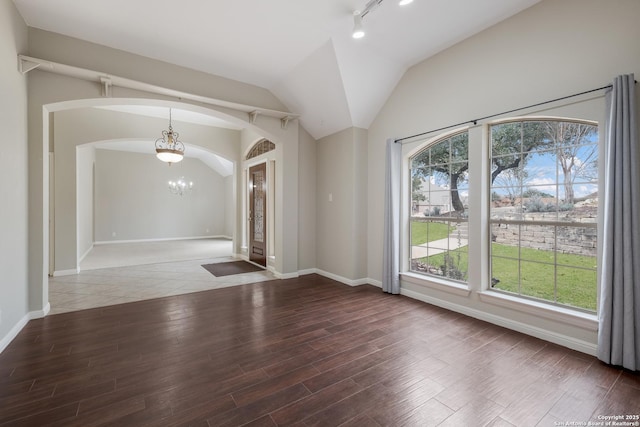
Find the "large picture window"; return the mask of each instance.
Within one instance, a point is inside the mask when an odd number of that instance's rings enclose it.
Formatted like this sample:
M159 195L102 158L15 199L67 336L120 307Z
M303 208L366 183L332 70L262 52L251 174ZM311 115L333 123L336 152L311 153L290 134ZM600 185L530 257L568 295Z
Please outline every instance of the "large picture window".
M411 189L410 252L411 259L410 268L412 272L445 278L466 283L468 268L468 239L467 222L468 178L468 133L465 131L437 141L427 146L410 158Z
M490 220L491 234L491 286L496 290L594 312L597 304L597 224L598 200L598 128L594 123L553 120L531 120L502 123L490 126L491 188Z

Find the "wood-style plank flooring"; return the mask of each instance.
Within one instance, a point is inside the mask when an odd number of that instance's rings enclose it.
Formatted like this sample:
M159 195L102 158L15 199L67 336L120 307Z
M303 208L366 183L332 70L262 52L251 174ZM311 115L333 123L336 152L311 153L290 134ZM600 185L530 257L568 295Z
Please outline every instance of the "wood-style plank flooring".
M295 279L277 280L54 315L30 322L0 356L0 426L183 426L436 426L552 426L558 423L597 421L599 416L640 414L640 377L636 374L606 366L592 357L404 297L388 295L371 286L348 287L316 274Z

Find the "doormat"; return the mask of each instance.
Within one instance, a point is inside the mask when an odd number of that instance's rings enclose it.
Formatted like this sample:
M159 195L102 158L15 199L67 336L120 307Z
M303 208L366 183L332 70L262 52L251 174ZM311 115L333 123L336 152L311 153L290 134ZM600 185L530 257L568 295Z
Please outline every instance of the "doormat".
M220 277L225 276L259 271L263 271L264 268L245 261L230 261L232 262L227 262L207 264L201 266L204 268L216 277Z

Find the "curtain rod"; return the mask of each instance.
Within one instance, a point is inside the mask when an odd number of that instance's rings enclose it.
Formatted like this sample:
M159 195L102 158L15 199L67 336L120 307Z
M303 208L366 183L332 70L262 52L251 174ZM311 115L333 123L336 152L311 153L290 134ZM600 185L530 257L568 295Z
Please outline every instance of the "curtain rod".
M478 121L484 120L519 111L543 105L567 99L591 93L606 89L612 88L612 84L609 85L562 97L522 107L517 108L499 113L493 114L475 119L466 121L420 133L413 135L401 138L395 140L395 143L400 143L407 140L426 135L431 133L445 130L461 126L467 124L477 125ZM635 81L636 85L637 81Z

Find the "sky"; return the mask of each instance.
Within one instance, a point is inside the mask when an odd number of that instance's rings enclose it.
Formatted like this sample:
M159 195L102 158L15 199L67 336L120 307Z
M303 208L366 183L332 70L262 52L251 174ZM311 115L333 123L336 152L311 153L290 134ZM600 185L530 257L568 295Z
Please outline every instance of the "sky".
M558 199L558 203L565 199L565 178L562 165L563 163L570 169L572 185L575 199L598 193L598 162L598 135L596 131L583 140L584 145L577 148L571 148L569 155L562 156L562 151L551 150L530 152L528 156L524 157L524 174L520 173L520 177L516 177L517 169L503 171L492 184L492 191L504 196L511 195L518 197L528 190L535 190L549 195ZM450 189L449 177L444 174L437 173L428 178L431 183L445 189ZM458 190L461 198L466 199L469 193L468 177L466 173L458 183ZM520 145L518 140L510 151L512 152L520 150ZM427 190L429 186L423 184L422 189ZM455 162L451 169L457 168ZM428 156L422 159L428 162ZM507 162L513 161L511 156Z

